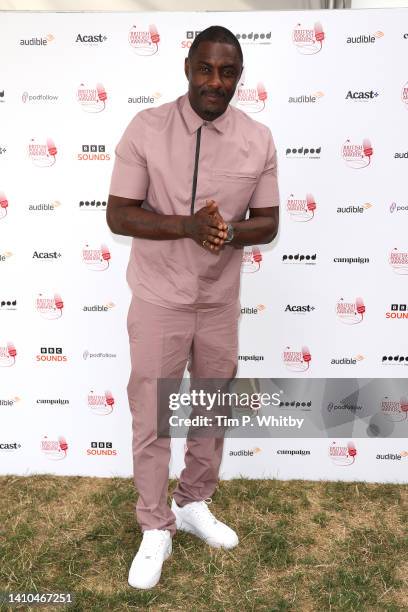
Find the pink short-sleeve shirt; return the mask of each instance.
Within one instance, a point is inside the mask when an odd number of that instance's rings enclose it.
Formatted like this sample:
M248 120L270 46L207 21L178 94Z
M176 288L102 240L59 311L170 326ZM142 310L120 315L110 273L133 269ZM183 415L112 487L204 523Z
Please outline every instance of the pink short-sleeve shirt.
M186 94L172 102L139 112L129 123L115 149L115 160L110 186L110 194L126 198L143 200L143 208L166 215L190 215L197 131L202 125L194 212L202 208L209 199L215 200L225 222L244 221L248 208L279 206L279 193L277 181L277 155L272 135L268 127L250 118L243 112L229 105L224 113L213 122L206 122L196 114ZM165 307L189 310L218 307L238 300L242 249L227 245L217 254L207 251L191 239L161 240L133 238L126 278L133 293L142 299Z

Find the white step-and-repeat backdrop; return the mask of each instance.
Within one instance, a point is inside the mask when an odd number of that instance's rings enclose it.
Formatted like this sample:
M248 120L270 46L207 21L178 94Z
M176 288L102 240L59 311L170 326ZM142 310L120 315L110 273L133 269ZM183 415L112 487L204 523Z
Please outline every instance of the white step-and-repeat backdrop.
M130 367L126 320L130 294L125 278L131 239L110 234L104 218L115 147L128 122L139 110L169 102L186 91L183 61L197 32L212 24L225 25L237 35L244 49L245 71L233 104L271 128L278 148L282 227L273 246L245 248L242 270L239 377L302 378L296 397L286 398L275 414L307 413L324 410L358 414L359 407L346 402L315 406L309 397L310 380L317 378L405 378L408 372L408 197L407 193L408 147L408 9L393 10L212 13L1 13L0 55L0 473L20 474L44 473L107 476L132 474L131 420L126 393ZM406 394L386 388L373 400L375 410L390 422L394 437L349 437L227 439L221 473L225 479L235 476L407 482L408 459ZM177 476L183 463L183 440L174 440L171 473Z

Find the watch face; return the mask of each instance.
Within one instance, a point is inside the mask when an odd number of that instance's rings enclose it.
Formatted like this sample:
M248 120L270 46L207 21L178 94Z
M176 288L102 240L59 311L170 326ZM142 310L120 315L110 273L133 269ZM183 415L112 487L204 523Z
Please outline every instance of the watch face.
M234 230L232 225L230 224L228 224L227 229L227 233L226 242L228 242L232 240L234 235Z

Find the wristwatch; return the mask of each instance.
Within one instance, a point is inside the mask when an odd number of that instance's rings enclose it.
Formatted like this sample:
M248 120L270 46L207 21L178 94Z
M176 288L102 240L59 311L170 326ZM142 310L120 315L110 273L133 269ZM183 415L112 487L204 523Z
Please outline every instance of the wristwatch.
M228 243L232 241L234 237L234 229L232 224L228 222L227 227L227 236L225 240L224 239L224 243Z

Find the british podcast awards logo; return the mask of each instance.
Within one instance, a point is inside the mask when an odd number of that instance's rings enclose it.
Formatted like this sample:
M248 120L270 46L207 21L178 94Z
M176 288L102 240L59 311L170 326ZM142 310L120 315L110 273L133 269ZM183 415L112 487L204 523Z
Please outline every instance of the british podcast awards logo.
M59 436L58 439L51 440L45 435L41 441L41 451L48 459L53 460L60 460L64 459L67 455L68 449L68 445L66 440L63 436Z
M254 273L259 271L262 259L262 255L260 249L256 246L252 246L254 247L244 248L242 256L241 272L245 273Z
M342 298L340 298L336 305L336 313L339 320L343 323L350 325L361 323L363 320L366 309L362 297L358 297L353 301L346 301Z
M9 204L8 200L4 192L0 190L0 220L5 218L7 215L7 211Z
M356 169L364 168L370 165L373 152L373 148L369 139L365 138L362 143L354 143L349 139L346 140L342 147L342 156L348 167Z
M403 275L408 275L408 252L402 252L395 248L391 251L389 258L389 263L391 267L396 274Z
M51 295L47 295L43 293L38 293L35 304L36 310L40 314L42 318L50 320L57 319L61 318L63 310L64 304L62 299L60 295L56 293Z
M405 395L398 400L392 399L386 395L381 402L381 414L389 421L393 422L397 422L404 421L408 419L408 399Z
M156 25L150 24L148 30L142 30L135 25L129 30L128 40L130 45L136 54L143 56L150 56L156 54L158 51L160 38Z
M332 461L335 465L342 466L348 466L354 464L356 459L357 451L354 442L348 442L347 445L341 444L333 441L329 448L329 455Z
M299 23L295 27L292 34L292 40L298 51L304 55L312 55L321 51L325 37L324 31L320 22L315 22L314 27L306 27Z
M107 390L102 394L96 392L92 390L89 391L87 400L88 406L92 413L97 415L104 416L112 413L115 401L111 391Z
M311 354L307 346L303 346L301 350L294 350L288 345L283 352L282 356L284 365L288 370L296 372L304 372L310 370L311 358L312 360Z
M291 218L295 221L301 222L305 222L309 221L313 219L315 215L315 211L317 207L315 200L312 194L308 193L305 198L295 198L294 194L290 194L287 199L286 206Z
M17 352L13 342L9 341L4 345L0 343L0 367L9 367L13 366L16 362L16 356Z
M104 271L108 269L111 256L110 252L107 246L103 244L98 248L92 248L86 243L82 251L82 260L88 269L95 271Z
M249 87L244 83L240 84L237 90L237 107L248 113L259 113L265 109L265 104L268 96L264 85L262 82L258 82L256 86Z
M101 83L97 83L94 87L88 86L83 83L81 83L77 90L77 100L82 108L85 112L94 113L102 112L106 106L107 94L105 88Z
M35 166L40 167L46 167L53 166L56 162L57 149L54 142L51 138L47 138L45 143L40 141L36 138L32 138L29 143L28 148L28 153L31 160Z

